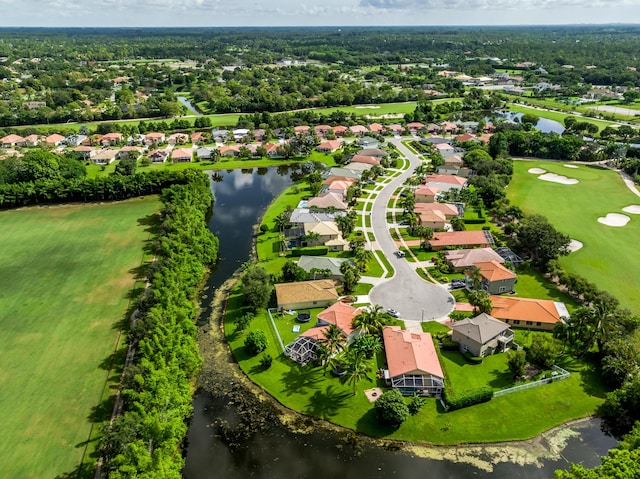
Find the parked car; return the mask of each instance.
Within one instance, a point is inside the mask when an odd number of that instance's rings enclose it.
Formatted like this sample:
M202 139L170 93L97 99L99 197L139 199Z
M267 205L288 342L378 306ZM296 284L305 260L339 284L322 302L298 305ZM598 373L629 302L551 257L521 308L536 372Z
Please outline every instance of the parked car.
M458 279L454 279L451 283L451 289L458 289L466 287L466 284L464 280Z
M389 308L389 309L386 310L387 314L395 318L399 318L400 317L400 313L394 309Z
M395 251L394 254L397 258L403 258L405 257L405 253L403 251L397 250L399 251Z

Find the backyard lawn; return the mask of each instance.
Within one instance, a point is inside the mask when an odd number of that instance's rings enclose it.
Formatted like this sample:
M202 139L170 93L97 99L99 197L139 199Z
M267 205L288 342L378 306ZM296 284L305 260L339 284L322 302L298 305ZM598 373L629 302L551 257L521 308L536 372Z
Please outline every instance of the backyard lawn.
M2 247L2 273L0 277L0 351L0 420L3 440L0 444L0 462L3 466L3 477L42 478L70 472L92 451L99 424L93 424L92 415L100 423L110 413L109 390L119 379L119 371L108 372L118 337L120 323L125 317L135 280L133 270L143 262L145 241L149 238L147 219L161 207L156 196L108 204L29 208L0 212L0 243ZM121 364L122 358L116 358L114 364Z
M616 172L583 165L575 165L579 168L567 168L561 163L546 161L514 161L514 177L507 190L507 194L512 203L521 207L525 212L543 214L560 231L583 243L583 248L561 259L561 263L568 272L579 274L617 297L623 306L632 309L636 314L640 312L640 298L637 294L636 280L637 272L640 268L640 254L634 247L640 234L640 217L630 213L624 213L621 208L640 203L640 199L629 190ZM568 185L539 180L536 175L528 172L529 168L541 168L550 172L577 179L580 183ZM605 226L597 221L599 217L604 217L609 213L625 214L631 219L624 227Z

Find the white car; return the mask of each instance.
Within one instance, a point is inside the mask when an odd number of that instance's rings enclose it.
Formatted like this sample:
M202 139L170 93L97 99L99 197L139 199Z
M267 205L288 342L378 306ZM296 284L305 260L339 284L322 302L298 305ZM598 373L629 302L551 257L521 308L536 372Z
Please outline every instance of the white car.
M394 309L389 308L389 309L386 310L387 314L395 318L399 318L400 317L400 313Z

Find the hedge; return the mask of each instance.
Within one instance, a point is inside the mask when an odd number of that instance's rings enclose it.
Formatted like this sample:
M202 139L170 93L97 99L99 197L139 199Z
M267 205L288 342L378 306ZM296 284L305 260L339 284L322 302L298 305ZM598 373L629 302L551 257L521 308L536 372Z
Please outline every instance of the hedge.
M447 338L442 341L441 346L441 350L448 351L457 351L461 348L460 347L459 343L453 341L449 338Z
M316 247L307 247L293 248L291 251L292 256L297 257L304 255L313 256L320 256L328 254L328 247L324 246L318 246Z
M473 219L464 219L464 224L482 224L486 223L486 219L482 218L483 219L479 218L475 219L471 218Z
M443 392L443 399L446 405L448 411L452 411L468 407L485 402L487 402L491 400L493 396L493 391L488 385L480 388L468 391L463 394L459 395L448 393L446 388Z

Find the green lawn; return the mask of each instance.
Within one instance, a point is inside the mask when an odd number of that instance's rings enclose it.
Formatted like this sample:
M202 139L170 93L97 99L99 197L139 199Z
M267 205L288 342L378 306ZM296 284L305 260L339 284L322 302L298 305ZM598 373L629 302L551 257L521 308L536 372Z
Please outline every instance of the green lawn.
M376 419L373 405L367 401L362 391L380 384L375 378L375 369L385 366L382 354L370 362L372 371L369 378L358 382L355 396L351 386L342 384L328 372L324 374L322 368L311 366L301 367L279 353L273 328L263 314L255 318L250 328L266 331L270 343L266 352L275 357L271 368L265 371L259 368L260 356L248 358L243 344L246 333L236 335L232 320L241 310L239 290L231 293L224 331L240 366L251 378L286 406L301 412L324 419L372 436L412 441L425 441L438 444L489 442L526 439L569 420L592 414L603 399L604 389L597 375L580 363L561 363L572 371L572 376L567 380L497 398L487 403L445 414L436 400L430 399L418 415L410 417L396 432L380 426ZM474 381L473 387L480 385L485 378L495 389L509 384L502 369L505 357L495 357L478 366L461 365L457 383ZM470 372L477 375L471 379L464 376L469 373L464 368L480 368ZM287 332L292 324L282 324ZM442 325L435 330L428 329L433 332L442 331Z
M94 424L92 417L99 422L110 414L109 389L119 378L119 371L108 372L117 341L120 323L125 317L135 280L133 270L142 264L144 243L149 237L147 218L160 208L156 196L115 203L32 208L0 212L0 238L3 272L0 276L0 351L0 420L3 440L0 444L0 457L4 477L37 478L51 477L72 471L93 449L99 424ZM123 358L119 354L113 361L117 366Z
M640 198L631 193L616 172L582 165L575 169L566 168L560 163L545 161L514 161L514 177L507 190L508 198L528 213L539 213L547 217L558 230L583 243L583 248L561 259L561 263L568 272L579 274L616 296L623 306L630 308L637 314L640 310L640 298L637 294L635 275L640 268L640 254L634 247L640 234L640 218L632 214L627 214L631 219L625 227L613 227L600 224L597 219L609 213L624 213L621 208L634 204L640 204ZM540 180L527 170L534 167L542 168L550 172L578 179L580 183L573 185L564 185Z

